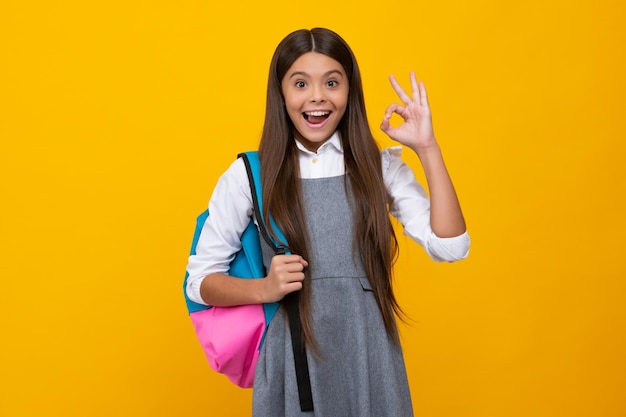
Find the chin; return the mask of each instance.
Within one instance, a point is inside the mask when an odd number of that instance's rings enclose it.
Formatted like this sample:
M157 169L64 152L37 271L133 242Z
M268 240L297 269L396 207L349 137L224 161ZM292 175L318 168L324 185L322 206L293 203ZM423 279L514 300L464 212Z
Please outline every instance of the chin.
M334 133L336 129L313 130L305 126L301 131L300 129L300 135L305 139L312 142L323 142L329 139ZM302 134L303 131L306 134Z

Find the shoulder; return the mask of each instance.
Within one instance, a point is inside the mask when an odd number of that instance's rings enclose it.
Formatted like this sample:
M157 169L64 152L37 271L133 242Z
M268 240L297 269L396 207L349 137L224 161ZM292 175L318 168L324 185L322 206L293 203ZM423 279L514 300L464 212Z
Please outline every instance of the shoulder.
M395 146L393 147L386 148L381 151L382 169L384 174L385 173L391 170L398 169L396 168L404 163L401 158L402 154L402 146Z
M229 183L234 183L244 185L248 185L248 178L246 169L244 161L240 158L236 158L230 165L223 173L220 179Z
M250 185L245 164L241 158L236 158L221 175L218 180L213 192L211 203L222 203L226 201L236 201L240 204L246 201L251 201Z
M402 146L397 146L384 149L381 151L383 179L388 190L393 196L411 189L411 193L416 192L421 195L423 194L421 187L418 183L414 173L410 166L402 159Z

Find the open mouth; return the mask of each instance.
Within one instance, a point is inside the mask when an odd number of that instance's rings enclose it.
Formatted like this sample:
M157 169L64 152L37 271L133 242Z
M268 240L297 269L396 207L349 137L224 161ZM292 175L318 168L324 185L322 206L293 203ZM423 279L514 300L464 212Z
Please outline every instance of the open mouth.
M329 111L312 111L308 112L303 112L303 116L306 121L312 124L320 124L324 122L330 116L331 112Z

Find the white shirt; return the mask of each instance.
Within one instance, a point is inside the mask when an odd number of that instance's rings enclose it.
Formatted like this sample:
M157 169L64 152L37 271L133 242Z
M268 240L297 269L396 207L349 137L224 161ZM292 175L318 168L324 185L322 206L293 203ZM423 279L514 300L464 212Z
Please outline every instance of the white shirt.
M212 273L228 273L230 264L241 247L240 237L253 215L253 204L245 165L241 159L236 159L219 179L209 203L209 216L203 228L196 247L196 255L190 256L188 263L187 295L193 302L205 304L200 295L200 285L205 276ZM459 236L450 238L440 238L433 233L430 224L430 202L423 187L417 183L413 171L401 159L401 146L386 149L381 152L384 182L392 198L390 209L392 215L403 225L405 234L421 245L433 260L451 262L463 259L469 254L469 236L467 232ZM308 179L332 177L345 174L343 151L339 135L336 133L315 152L311 152L296 140L299 151L300 177Z

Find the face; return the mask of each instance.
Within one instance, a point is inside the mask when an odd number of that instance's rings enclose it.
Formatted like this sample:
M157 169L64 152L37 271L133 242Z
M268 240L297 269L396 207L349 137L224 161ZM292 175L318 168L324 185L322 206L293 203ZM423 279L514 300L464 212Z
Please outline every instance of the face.
M309 150L315 151L332 136L345 112L347 105L349 80L341 64L329 56L314 52L308 52L299 57L292 65L286 73L282 81L281 86L287 112L295 128L294 136Z

